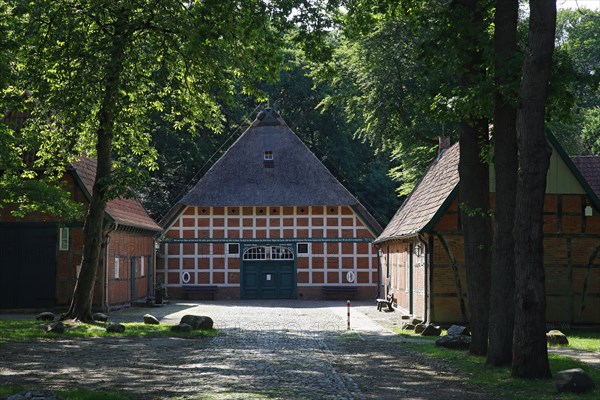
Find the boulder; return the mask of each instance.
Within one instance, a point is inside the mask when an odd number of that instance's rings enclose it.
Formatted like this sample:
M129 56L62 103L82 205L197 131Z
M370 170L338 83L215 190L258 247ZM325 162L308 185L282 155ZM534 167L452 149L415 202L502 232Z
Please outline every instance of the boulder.
M440 336L441 332L441 328L432 324L428 324L425 328L421 333L422 336Z
M207 316L190 315L186 315L181 318L180 324L185 323L191 326L195 330L200 329L204 330L213 328L213 319Z
M124 333L125 329L125 326L121 324L117 323L109 323L106 327L106 332L111 333Z
M65 329L65 328L64 324L60 321L50 324L46 327L46 331L52 333L60 334L64 333Z
M414 330L416 326L411 323L403 323L401 327L402 330Z
M583 393L594 389L595 385L591 378L580 368L559 371L556 376L556 387L559 392L566 392Z
M192 332L193 330L192 326L186 323L179 323L181 324L172 326L170 330L173 332L183 332L187 333L188 332Z
M413 325L417 325L423 323L424 321L420 318L417 317L413 318L411 322Z
M415 333L420 334L418 333L422 333L425 329L427 325L425 324L419 324L414 327L414 329Z
M470 336L470 332L468 328L464 326L456 325L451 325L447 330L447 335L449 336L462 335Z
M149 314L145 314L143 317L144 323L147 324L159 325L160 323L157 318Z
M106 322L108 320L108 316L106 314L97 312L99 313L94 313L92 317L94 321L102 322Z
M547 340L547 343L551 345L565 345L569 344L567 336L559 330L552 330L546 333Z
M43 312L35 316L36 321L37 320L44 321L54 321L55 319L55 315L51 312Z
M452 336L446 335L436 340L436 346L441 347L458 350L468 350L470 346L471 342L471 337L464 335L456 335Z

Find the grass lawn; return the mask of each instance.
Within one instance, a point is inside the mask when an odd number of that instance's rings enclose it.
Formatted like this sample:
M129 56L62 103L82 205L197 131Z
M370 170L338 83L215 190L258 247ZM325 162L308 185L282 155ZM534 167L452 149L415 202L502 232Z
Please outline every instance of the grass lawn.
M469 382L485 388L495 395L511 400L549 400L554 399L569 400L573 399L586 400L596 400L600 398L600 370L594 368L571 358L554 355L549 355L550 366L553 376L560 370L575 368L582 368L592 379L598 387L593 391L585 394L557 393L553 379L543 380L529 380L512 378L510 367L492 367L485 364L485 357L472 356L465 351L459 351L436 347L431 343L403 343L399 345L408 347L415 351L446 360L452 367L467 373Z
M559 370L575 368L582 368L592 379L596 384L597 389L586 394L577 394L557 393L554 380L528 380L512 378L510 367L498 368L485 365L485 357L472 356L465 351L452 350L436 347L433 342L437 337L424 337L411 331L398 329L394 331L404 337L411 339L430 339L432 343L406 343L400 344L422 353L446 360L451 366L468 374L470 382L486 388L491 392L501 397L512 400L526 399L531 400L569 399L593 400L600 399L600 370L594 368L571 358L550 354L549 359L551 370L554 377ZM569 331L565 333L569 340L569 345L562 346L575 349L594 351L600 351L600 332L580 331Z
M172 325L161 324L159 325L152 325L141 323L122 323L125 327L125 332L121 334L115 333L107 333L105 329L106 323L82 323L70 321L62 321L65 325L65 332L62 334L46 333L46 328L49 324L48 322L29 320L0 320L0 345L9 341L26 341L63 338L113 337L190 337L213 336L216 334L216 330L195 330L189 333L178 333L169 331Z
M124 393L101 391L95 391L77 388L70 388L72 389L56 390L51 391L61 396L66 400L133 400L133 397ZM11 386L0 386L0 398L14 394L33 390L29 387Z

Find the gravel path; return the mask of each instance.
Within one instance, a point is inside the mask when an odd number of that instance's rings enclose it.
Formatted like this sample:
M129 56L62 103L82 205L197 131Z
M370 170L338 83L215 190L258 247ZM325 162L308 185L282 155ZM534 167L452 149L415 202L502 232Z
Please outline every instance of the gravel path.
M140 321L143 314L149 312L165 323L177 323L185 313L212 316L219 333L215 338L190 339L168 338L58 340L36 343L10 343L0 348L0 385L7 384L53 389L77 386L98 389L127 391L140 399L410 399L490 399L490 395L478 387L462 383L462 378L439 361L432 361L402 346L402 340L387 328L394 323L390 315L378 313L373 303L359 303L352 308L352 332L346 331L346 308L344 302L278 301L220 301L216 302L179 303L152 309L132 309L110 314L111 321ZM388 327L378 323L377 319L384 319Z

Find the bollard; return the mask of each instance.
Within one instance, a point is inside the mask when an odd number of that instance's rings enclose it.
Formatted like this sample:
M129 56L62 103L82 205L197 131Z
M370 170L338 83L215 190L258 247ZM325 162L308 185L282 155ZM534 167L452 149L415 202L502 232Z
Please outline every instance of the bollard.
M350 330L350 308L351 304L350 300L347 300L347 330Z

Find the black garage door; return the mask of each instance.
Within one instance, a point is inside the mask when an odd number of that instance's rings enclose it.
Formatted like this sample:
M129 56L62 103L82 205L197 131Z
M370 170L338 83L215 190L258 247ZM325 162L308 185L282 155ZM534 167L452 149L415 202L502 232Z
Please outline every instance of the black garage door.
M56 302L56 227L4 226L0 226L0 308L38 308L53 307Z

